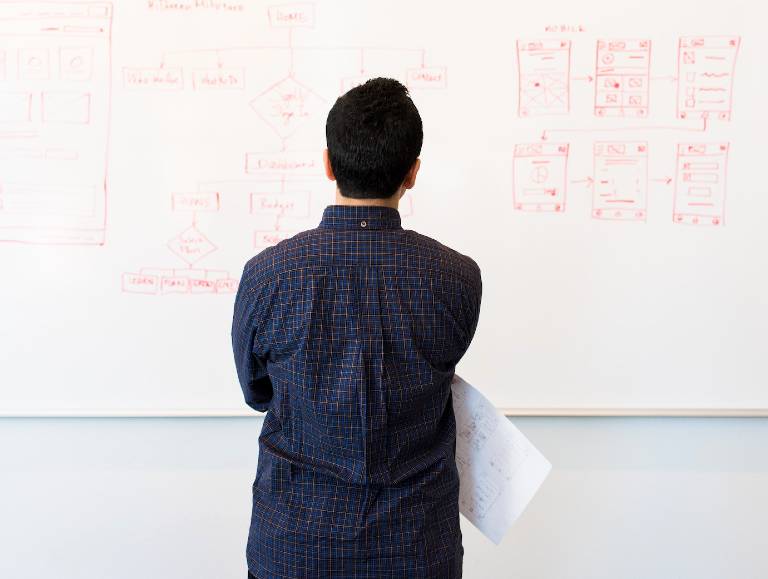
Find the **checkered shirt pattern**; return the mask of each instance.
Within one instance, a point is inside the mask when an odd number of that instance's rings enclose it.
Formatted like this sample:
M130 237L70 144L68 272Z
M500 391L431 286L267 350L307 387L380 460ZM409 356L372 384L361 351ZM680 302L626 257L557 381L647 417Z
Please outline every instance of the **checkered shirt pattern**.
M478 322L482 288L479 268L473 260L421 234L402 228L399 211L388 207L331 205L325 209L320 225L262 251L246 264L235 301L232 341L238 375L248 406L266 413L261 433L246 557L249 570L257 579L290 578L461 578L463 551L458 508L459 479L455 461L456 431L450 385L456 365L470 344Z

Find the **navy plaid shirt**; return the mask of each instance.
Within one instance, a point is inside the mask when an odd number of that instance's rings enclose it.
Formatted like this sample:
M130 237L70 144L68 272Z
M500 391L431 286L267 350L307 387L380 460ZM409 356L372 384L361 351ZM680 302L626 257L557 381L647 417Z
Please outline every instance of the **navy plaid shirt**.
M385 206L327 206L319 227L299 234L259 253L246 264L236 298L232 334L237 371L247 404L258 411L267 411L259 439L259 458L253 489L253 509L246 553L249 570L256 578L461 578L463 553L458 508L458 474L455 462L455 425L450 386L455 366L468 348L478 321L481 297L481 276L476 262L430 238L402 228L399 211Z

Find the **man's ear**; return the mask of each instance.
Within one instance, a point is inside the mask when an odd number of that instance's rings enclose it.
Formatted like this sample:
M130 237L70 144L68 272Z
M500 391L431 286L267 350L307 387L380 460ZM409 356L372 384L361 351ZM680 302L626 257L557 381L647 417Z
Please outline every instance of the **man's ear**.
M327 177L331 182L336 180L330 161L329 154L327 147L323 152L323 162L325 173Z
M419 170L421 162L418 157L409 171L406 175L403 185L404 189L410 189L414 187L416 182L416 176Z

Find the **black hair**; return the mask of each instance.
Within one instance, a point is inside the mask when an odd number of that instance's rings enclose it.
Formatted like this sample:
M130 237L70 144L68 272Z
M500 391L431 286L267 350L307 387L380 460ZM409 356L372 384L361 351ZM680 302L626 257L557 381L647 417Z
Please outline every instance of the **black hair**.
M362 199L391 197L400 187L409 171L420 154L423 140L422 122L418 111L409 95L406 87L396 80L387 78L374 78L350 90L336 100L327 117L326 136L330 162L341 194L346 197Z

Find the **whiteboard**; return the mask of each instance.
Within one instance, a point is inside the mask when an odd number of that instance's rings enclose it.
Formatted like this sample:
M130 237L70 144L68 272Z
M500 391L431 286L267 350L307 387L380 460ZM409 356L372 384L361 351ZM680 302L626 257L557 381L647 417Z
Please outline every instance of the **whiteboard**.
M476 340L457 370L500 407L514 413L765 413L768 408L768 367L765 362L768 315L768 200L765 169L766 104L764 4L757 2L539 2L535 3L335 0L276 4L249 0L117 0L109 2L0 2L0 412L5 415L246 414L231 357L229 332L235 289L245 261L264 247L318 224L323 208L333 200L334 187L320 174L325 118L337 95L372 76L392 76L407 83L424 120L425 140L418 183L402 204L403 223L477 259L485 286Z

